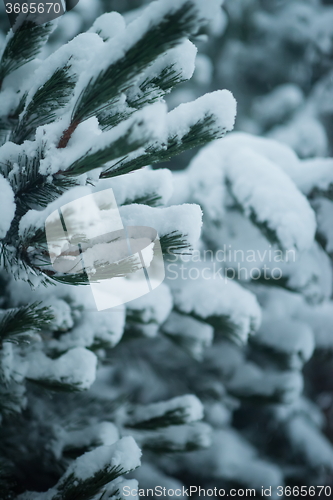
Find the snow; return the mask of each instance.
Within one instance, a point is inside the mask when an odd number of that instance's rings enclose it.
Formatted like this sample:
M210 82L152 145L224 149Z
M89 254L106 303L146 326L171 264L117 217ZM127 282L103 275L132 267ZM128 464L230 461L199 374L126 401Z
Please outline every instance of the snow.
M211 427L204 422L195 422L189 424L170 426L156 430L131 430L131 432L141 446L154 450L160 451L162 449L174 452L188 451L186 449L201 448L207 448L211 445L212 437Z
M282 262L279 264L284 276L288 279L287 283L290 288L303 294L306 299L312 303L317 303L329 299L332 293L333 279L332 265L329 257L317 242L316 242L309 251L299 254L294 262L292 261L286 263Z
M157 335L161 324L167 319L172 309L173 303L172 297L169 289L163 282L162 284L148 294L133 300L127 304L127 310L139 314L140 318L139 324L135 323L135 328L137 328L145 335L149 337L153 337Z
M170 447L172 451L181 451L189 447L190 449L194 446L198 448L209 448L212 442L213 437L211 427L204 422L194 422L193 424L170 426L160 432L161 438L167 442L169 441L171 445Z
M46 381L50 383L61 383L73 386L81 390L89 389L96 377L96 372L97 358L92 352L82 347L77 347L68 351L58 358L54 359L49 358L41 351L36 351L29 356L29 366L27 372L26 377L35 380Z
M315 342L316 349L331 349L333 345L333 302L329 300L314 305L308 302L299 294L292 293L286 290L280 289L273 289L267 292L266 287L259 293L259 300L263 303L264 313L264 318L269 316L275 321L285 320L289 318L307 325L313 331Z
M295 177L296 183L303 193L307 195L315 188L325 191L333 184L333 158L316 158L304 161L303 161Z
M262 126L267 127L271 126L273 124L281 122L287 118L299 107L304 103L304 94L299 86L291 83L287 83L278 86L271 92L255 99L252 106L252 113L256 121L258 121Z
M0 116L7 117L17 106L19 102L19 96L16 91L11 88L6 88L1 91L0 111Z
M190 164L188 171L191 193L191 200L202 204L205 215L213 221L221 221L224 217L225 204L232 204L232 199L228 200L225 184L229 182L231 192L236 201L243 207L247 216L253 214L259 222L268 226L277 236L280 244L284 249L295 248L299 250L306 250L312 245L315 232L315 215L307 200L299 191L289 176L293 179L301 167L301 163L293 152L289 148L274 141L257 137L242 133L233 133L223 139L218 140L202 149Z
M0 354L0 368L1 378L7 383L12 379L15 372L16 367L15 366L17 359L14 358L13 345L8 342L3 342L2 348ZM0 317L1 319L2 313Z
M300 303L296 309L295 307L294 315L309 325L313 331L315 339L315 344L317 349L327 350L332 350L333 346L333 301L328 301L314 306L310 306L304 302Z
M73 75L79 75L90 65L94 58L94 54L103 47L103 42L97 34L91 33L82 33L66 44L62 46L55 52L45 59L35 71L29 80L28 85L29 91L26 102L25 109L27 108L37 90L49 80L56 70L70 63L70 69L69 73Z
M193 279L182 280L180 274L175 282L167 278L167 282L171 287L174 298L175 307L183 313L192 314L204 320L208 321L213 318L220 318L222 332L225 321L232 328L234 332L241 341L246 342L248 335L254 333L259 327L261 320L261 313L260 308L254 295L250 292L246 290L233 280L219 276L215 276L207 270L205 274L206 278Z
M97 117L93 117L83 122L77 127L65 149L57 149L55 143L50 145L45 157L40 163L40 173L44 175L54 174L60 170L66 170L77 160L88 154L91 155L110 146L118 140L125 136L128 145L134 144L145 145L149 141L164 141L166 136L165 120L166 112L166 105L162 103L157 103L150 106L146 106L141 110L136 112L127 120L125 120L111 130L103 132L99 129ZM53 130L53 126L43 128Z
M255 448L241 436L238 432L231 428L215 430L211 447L206 450L198 451L194 453L189 453L184 460L187 471L196 477L205 479L210 478L214 481L226 480L234 482L241 485L261 491L262 485L265 488L272 487L272 498L277 499L276 492L276 487L284 484L282 472L276 465L259 457Z
M65 193L47 206L44 210L30 210L21 218L19 228L19 235L22 236L27 232L33 228L37 229L42 228L45 224L47 217L56 211L63 206L84 196L91 194L91 188L88 186L79 186L73 188Z
M51 299L43 301L43 306L47 306L50 307L53 318L49 327L55 331L66 331L72 328L74 324L72 313L70 306L65 300L59 299L52 297Z
M332 181L332 159L328 158L319 158L304 160L300 160L292 149L285 144L273 139L259 137L239 132L234 132L222 140L218 141L204 148L197 158L203 161L205 151L212 149L216 146L222 153L230 155L234 151L244 148L250 149L254 152L264 157L279 166L293 181L296 185L304 194L308 194L315 186L325 190Z
M158 418L162 418L170 412L172 412L173 417L181 419L184 424L203 419L203 406L199 399L193 395L185 395L183 396L177 397L170 400L151 404L150 405L136 406L130 411L125 425L130 427L137 424L146 422Z
M303 389L303 376L297 371L285 371L263 370L257 365L251 362L247 362L238 367L231 379L227 381L226 386L229 392L235 396L240 397L269 398L276 398L286 404L292 402L299 396Z
M102 71L120 59L143 38L146 33L159 24L164 21L168 14L177 12L189 0L169 0L165 1L153 2L143 11L141 15L128 24L125 29L116 36L105 42L103 46L97 50L93 52L93 59L87 68L82 74L76 89L75 93L78 98L90 80L92 75L97 75ZM205 25L216 17L220 11L221 0L206 0L204 4L201 0L190 0L193 17L193 22L189 23L188 30L188 35L193 34L199 30L201 26ZM184 41L185 36L177 41L179 43Z
M180 344L184 346L184 348L189 350L194 358L200 360L203 358L205 348L211 345L213 341L214 331L213 327L205 323L188 316L179 314L175 312L172 312L163 326L163 332L172 338L174 337L177 343L177 338L180 338Z
M16 206L14 200L14 193L7 179L5 179L0 173L0 190L1 194L0 201L0 239L4 238L10 227L15 214Z
M289 359L288 367L292 369L301 369L304 363L308 361L312 355L314 350L314 338L312 330L307 324L300 321L288 319L275 319L273 322L271 316L268 316L263 322L255 337L255 342L260 344L266 348L271 349L273 352L282 354Z
M130 436L124 437L115 443L109 446L100 446L91 451L84 454L75 460L70 466L63 477L66 478L72 474L79 480L86 480L93 477L98 472L105 468L109 470L115 467L120 467L125 472L127 472L134 469L140 465L141 452L133 438Z
M229 159L227 167L227 177L231 184L231 190L236 200L243 208L248 216L254 214L258 222L266 225L276 234L281 246L286 250L293 248L300 250L308 249L313 242L316 229L315 215L308 202L285 173L278 168L274 163L249 149L242 149L234 152Z
M157 195L161 199L156 202L164 206L167 203L172 195L173 189L172 173L167 169L152 170L148 167L144 167L143 169L131 172L131 173L108 179L101 179L94 190L94 192L108 188L112 188L114 192L115 198L118 206L125 204L132 203L141 198L153 196Z
M304 112L300 112L289 122L283 126L277 126L268 133L268 137L284 143L293 149L299 157L304 159L319 156L325 156L328 152L328 142L326 132L324 127L318 119Z
M143 205L134 205L124 206L119 209L124 226L148 226L154 228L157 232L160 238L173 232L179 233L184 236L186 240L190 245L194 245L198 240L200 236L202 222L201 218L202 214L200 207L193 204L183 204L183 205L164 208L155 208Z
M114 347L121 340L125 325L125 317L124 308L120 307L116 310L112 311L99 312L95 311L83 312L82 316L75 326L68 332L64 334L58 339L53 339L49 341L49 347L60 352L76 347L74 346L89 347L96 345L101 344L110 348Z
M149 462L144 462L134 473L135 478L139 481L140 488L144 489L153 488L157 485L161 486L163 488L176 490L178 488L182 488L182 484L179 480L172 477L168 476L161 471L156 465Z
M120 477L110 483L105 487L104 486L104 491L108 494L110 499L120 493L122 495L121 498L127 498L130 500L138 500L139 498L137 494L134 493L138 491L139 486L136 479L125 479L122 477Z
M221 167L222 161L220 149L217 145L219 140L214 142L211 146L204 147L195 157L190 164L187 171L189 180L189 190L191 194L190 200L199 204L202 208L206 218L216 221L223 219L224 209L223 204L225 197L225 176L224 169ZM182 179L181 186L186 181ZM227 140L228 136L222 140Z
M92 26L88 31L89 32L97 33L101 38L105 41L121 34L125 30L126 24L124 19L122 15L117 12L108 12L98 17L95 21Z
M139 86L147 80L150 81L155 78L159 78L163 70L170 67L176 72L180 81L185 81L190 79L194 73L197 50L196 46L188 40L186 40L176 47L167 51L158 57L155 61L141 76L137 84Z
M303 396L295 400L292 404L288 405L280 405L276 406L276 410L274 418L280 425L297 416L305 417L312 424L319 429L323 429L325 425L325 416L317 404Z
M91 424L90 426L77 430L67 431L63 428L59 428L57 437L54 443L52 443L52 450L58 460L60 459L64 450L73 449L80 449L98 445L110 446L119 440L119 433L117 428L112 422L103 421L96 424Z
M333 466L333 449L332 445L326 437L304 416L296 416L287 422L286 427L287 435L292 447L297 455L301 455L311 466L317 469L324 467L331 470Z
M182 104L167 114L168 130L169 136L174 137L181 141L182 137L187 134L192 126L201 121L207 116L213 115L216 121L213 127L219 130L228 131L232 130L234 125L236 113L236 102L231 92L224 90L219 90L205 95L192 102Z
M332 224L333 216L333 205L332 201L326 198L322 197L316 197L316 199L314 202L314 206L316 213L317 217L318 231L320 235L324 237L326 243L325 250L330 253L333 253L333 228Z

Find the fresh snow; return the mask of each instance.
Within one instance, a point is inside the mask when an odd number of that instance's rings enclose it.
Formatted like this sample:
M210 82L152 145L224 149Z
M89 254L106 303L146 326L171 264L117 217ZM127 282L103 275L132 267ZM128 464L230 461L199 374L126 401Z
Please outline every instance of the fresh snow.
M168 130L169 136L174 137L181 141L182 137L187 134L192 126L201 121L207 116L213 115L216 121L214 127L226 131L232 130L234 125L236 113L236 102L232 94L227 90L219 90L205 95L192 102L182 104L167 114Z
M124 226L148 226L154 228L157 232L160 238L165 235L175 232L180 233L190 245L194 245L198 240L200 236L202 221L202 211L198 205L190 204L183 204L183 205L164 208L155 208L143 205L135 205L135 209L132 205L120 207L120 213Z
M97 33L103 40L107 40L119 35L125 30L126 26L125 20L122 15L117 12L107 12L97 18L88 32Z
M199 399L193 395L186 395L174 398L168 401L159 402L148 405L134 407L132 411L129 414L128 419L125 424L129 426L148 421L159 417L162 418L170 412L175 416L177 416L183 420L183 423L188 423L203 419L203 406Z
M141 145L145 145L147 141L163 141L166 137L166 105L162 103L157 103L136 112L128 119L122 122L111 130L102 133L99 127L96 116L85 121L78 126L65 149L57 149L55 143L49 145L49 149L45 157L41 162L40 173L44 175L48 175L70 167L74 162L87 154L91 155L110 146L118 140L125 136L128 144L139 142ZM43 128L53 130L53 125ZM129 136L126 135L130 132Z
M268 316L263 322L255 337L255 342L273 351L273 353L278 353L283 355L289 359L288 367L292 369L301 369L304 363L308 361L312 355L315 347L312 329L304 322L288 319L275 319L273 322L271 316Z
M141 78L142 82L156 78L158 78L164 69L170 67L179 75L179 80L184 81L189 80L192 76L195 69L195 63L197 52L196 46L188 40L186 40L176 47L167 51L156 59L156 61L142 74Z
M0 173L0 190L1 194L0 201L0 239L4 238L10 227L15 214L16 206L14 200L14 193L7 179L5 179Z
M231 190L236 200L243 208L249 217L253 213L259 223L265 224L276 233L281 246L286 250L293 248L301 250L308 249L313 243L316 226L314 213L305 197L300 193L289 177L272 162L249 149L241 149L229 158L227 169L227 177L231 184Z
M172 339L173 337L177 343L178 336L181 340L181 345L184 344L184 348L189 350L195 359L201 360L204 355L205 349L211 345L213 341L214 333L213 327L203 322L197 320L189 316L180 314L176 312L172 312L163 326L163 332L167 334Z
M233 280L226 278L214 277L212 272L209 279L182 280L180 275L178 280L174 281L168 279L167 282L171 287L173 294L176 308L185 314L192 314L203 320L209 320L211 318L220 318L222 325L225 321L231 326L238 337L245 342L249 334L254 333L259 327L261 320L261 311L255 296L250 292L246 290ZM206 277L210 274L206 271Z
M109 179L102 179L93 191L97 191L109 188L113 189L116 201L118 206L125 204L133 203L137 200L156 196L159 197L156 204L164 205L169 201L173 191L173 183L171 171L167 169L151 170L148 166L133 172Z
M77 347L68 351L58 358L54 359L49 358L41 351L36 351L29 356L29 365L26 377L38 381L45 381L51 383L61 383L75 386L81 390L88 389L92 384L96 377L96 372L97 358L92 352L82 347Z
M299 166L299 160L287 147L271 141L250 136L246 134L234 133L225 138L214 142L202 150L193 161L189 168L190 184L194 186L194 201L203 202L203 207L208 216L215 220L223 218L223 200L226 196L224 184L229 183L231 192L237 202L242 208L247 216L253 215L259 223L264 224L275 233L281 246L285 249L295 248L299 250L309 249L313 242L316 227L314 213L305 197L301 194L291 179L283 170L290 169L294 172ZM269 147L273 143L273 148Z
M93 477L98 472L105 468L110 470L114 467L120 467L125 472L127 472L134 469L140 465L141 452L133 438L130 436L124 437L110 446L102 446L98 447L93 450L82 455L73 462L66 471L64 478L68 478L72 473L77 480L86 480Z

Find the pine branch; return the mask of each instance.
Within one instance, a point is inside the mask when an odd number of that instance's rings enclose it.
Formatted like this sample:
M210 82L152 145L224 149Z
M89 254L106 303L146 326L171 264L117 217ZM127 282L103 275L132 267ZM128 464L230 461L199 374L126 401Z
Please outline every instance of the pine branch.
M230 316L224 314L214 315L203 317L192 311L188 315L199 321L204 322L212 326L217 333L222 337L230 340L236 344L240 345L244 345L244 340L239 333L239 325L236 324ZM256 326L253 321L251 321L249 334L253 334L256 330ZM176 306L174 309L177 313L182 315L187 314L178 308Z
M109 178L124 174L141 168L147 165L168 161L175 156L195 147L203 146L215 139L223 137L226 131L219 126L218 118L212 114L207 114L205 117L189 127L189 130L181 137L173 135L169 135L168 140L166 145L157 143L149 146L143 154L133 158L130 157L124 158L101 173L100 178Z
M131 89L127 96L126 103L120 112L113 113L113 107L111 104L110 109L106 108L101 112L97 114L98 119L100 126L103 130L108 130L115 126L125 119L129 118L135 111L159 101L175 86L184 81L181 72L177 72L174 68L175 65L170 65L161 71L160 75L144 79L137 89Z
M71 65L68 64L63 67L57 69L54 73L37 91L29 103L22 118L13 131L11 137L11 141L20 144L25 140L31 138L37 127L53 122L57 116L57 111L67 105L72 96L72 92L75 86L77 77L70 74Z
M132 204L141 204L153 207L161 206L162 198L160 195L151 193L137 198L131 199L126 199L122 204L122 206L124 206Z
M85 480L79 479L73 474L68 475L57 487L58 493L52 497L52 500L92 500L100 491L102 487L114 480L125 472L122 467L118 466L113 467L107 466L97 472L91 477L89 477Z
M19 167L16 171L11 171L14 165L8 164L5 176L11 173L11 182L15 195L15 201L17 206L16 217L14 223L18 223L19 219L30 209L36 206L41 207L46 207L52 201L56 199L68 189L76 185L75 180L65 178L61 176L54 178L52 183L44 176L39 173L40 162L44 157L43 147L39 147L36 152L36 156L32 158L24 154L20 155L17 162Z
M130 424L127 424L127 427L134 429L143 430L150 430L167 427L171 425L181 425L187 422L187 415L186 408L177 408L166 411L163 415L138 422Z
M333 184L331 183L324 189L322 189L318 187L316 187L310 192L308 196L309 200L313 200L319 197L323 197L329 199L327 200L333 201Z
M160 237L160 242L162 250L163 255L175 255L179 254L186 255L186 254L190 255L192 250L191 246L187 240L185 235L183 235L177 231L173 231L167 234ZM183 250L187 250L189 252L184 252Z
M31 61L37 56L42 47L46 42L53 29L53 23L50 22L42 25L37 25L31 21L25 21L15 33L11 32L0 61L0 90L4 78L17 69Z
M198 31L201 21L198 17L197 7L189 0L178 8L168 13L155 24L151 23L149 27L143 34L141 38L133 43L129 47L119 59L113 62L105 69L101 70L97 77L92 77L87 85L83 90L77 101L73 112L71 125L64 133L59 143L58 148L65 148L72 134L80 122L100 112L112 103L116 104L118 98L121 93L126 91L134 84L136 77L160 55L169 49L177 45L185 38Z
M83 156L76 161L68 168L60 173L65 176L78 176L89 171L102 167L106 163L134 151L139 148L147 142L147 134L144 133L144 127L145 123L143 119L141 119L131 124L123 134L115 140L106 146L92 153L93 147ZM141 135L135 133L139 128L143 128Z
M41 303L34 303L6 312L0 319L0 346L4 341L8 342L17 343L26 342L30 339L32 334L37 333L49 325L53 318L51 311L48 307L38 307Z
M81 384L73 382L69 383L63 380L56 380L53 378L34 379L27 377L26 376L26 380L35 385L41 388L58 393L78 393L82 391Z

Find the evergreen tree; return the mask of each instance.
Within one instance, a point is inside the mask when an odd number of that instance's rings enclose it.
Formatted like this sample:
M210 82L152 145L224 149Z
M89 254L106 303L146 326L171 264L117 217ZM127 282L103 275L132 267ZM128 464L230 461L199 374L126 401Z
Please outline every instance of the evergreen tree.
M306 70L310 65L308 42L303 39L308 30L281 29L287 17L293 27L303 19L289 12L310 12L307 18L315 25L330 9L315 1L289 2L226 1L229 23L220 48L217 42L207 43L197 61L198 68L193 84L187 84L193 73L196 50L189 38L201 47L208 21L219 19L219 31L223 30L223 15L216 0L160 0L123 18L117 13L102 14L87 31L54 52L61 40L72 37L68 26L53 35L53 24L8 35L1 60L2 97L0 158L2 287L1 338L1 497L40 500L121 498L127 490L156 487L254 488L260 498L261 487L272 488L272 498L280 498L278 487L287 485L286 495L297 496L302 485L313 499L318 494L313 485L332 486L333 448L327 436L324 410L330 409L329 379L326 393L319 394L316 371L330 379L332 344L332 163L316 134L307 153L290 138L300 135L299 125L314 118L311 94L327 69L322 58L313 65L321 68L308 84L293 80L292 66L302 58ZM167 275L165 282L152 292L115 310L95 311L87 274L59 273L50 263L45 233L45 219L69 201L112 187L125 226L152 226L159 233ZM164 99L172 105L221 86L226 81L241 103L238 128L271 138L236 132L218 140L234 126L235 104L230 92L219 90L167 112ZM214 139L219 139L204 147L185 170L176 173L146 167L172 158L190 148L202 146ZM89 8L82 0L78 31L88 27L90 17L103 12L104 0ZM258 25L274 40L268 48L256 34ZM123 11L149 2L126 1L120 7ZM285 76L264 70L267 60ZM296 150L271 139L278 136L275 126L280 125L279 137ZM291 50L286 40L293 36L299 49ZM44 61L37 59L41 50L50 55ZM284 66L286 54L290 55L289 73ZM172 87L184 83L168 97ZM50 34L52 43L43 46Z
M171 194L171 173L165 170L155 172L141 167L171 158L190 147L205 144L232 129L235 115L235 101L228 91L219 91L168 113L163 98L175 85L192 77L196 48L187 38L198 34L220 8L219 0L209 0L204 6L197 0L155 2L127 27L120 14L111 13L96 20L91 29L77 37L42 60L37 57L54 29L56 21L41 25L25 24L7 36L2 52L0 67L1 95L0 201L1 273L2 290L0 327L1 337L1 498L39 499L94 499L121 497L123 486L137 483L122 476L140 465L140 448L189 449L207 445L207 425L198 422L202 417L202 404L193 394L142 407L131 387L124 388L120 382L117 365L109 351L123 338L130 338L137 330L153 337L173 307L168 286L162 284L155 292L124 307L98 313L92 299L87 272L63 274L51 264L46 238L45 222L48 216L70 201L112 187L124 225L152 226L158 231L162 251L185 252L195 242L200 232L201 210L194 205L163 208ZM124 269L105 259L96 263L99 279L112 276L124 278Z

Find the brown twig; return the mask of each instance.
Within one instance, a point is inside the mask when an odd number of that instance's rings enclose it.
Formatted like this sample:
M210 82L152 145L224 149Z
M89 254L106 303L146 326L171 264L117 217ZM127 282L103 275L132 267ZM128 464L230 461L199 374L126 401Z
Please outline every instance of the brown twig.
M57 147L58 149L62 149L66 147L72 135L78 126L80 122L79 120L74 120L70 125L64 132L61 138Z

